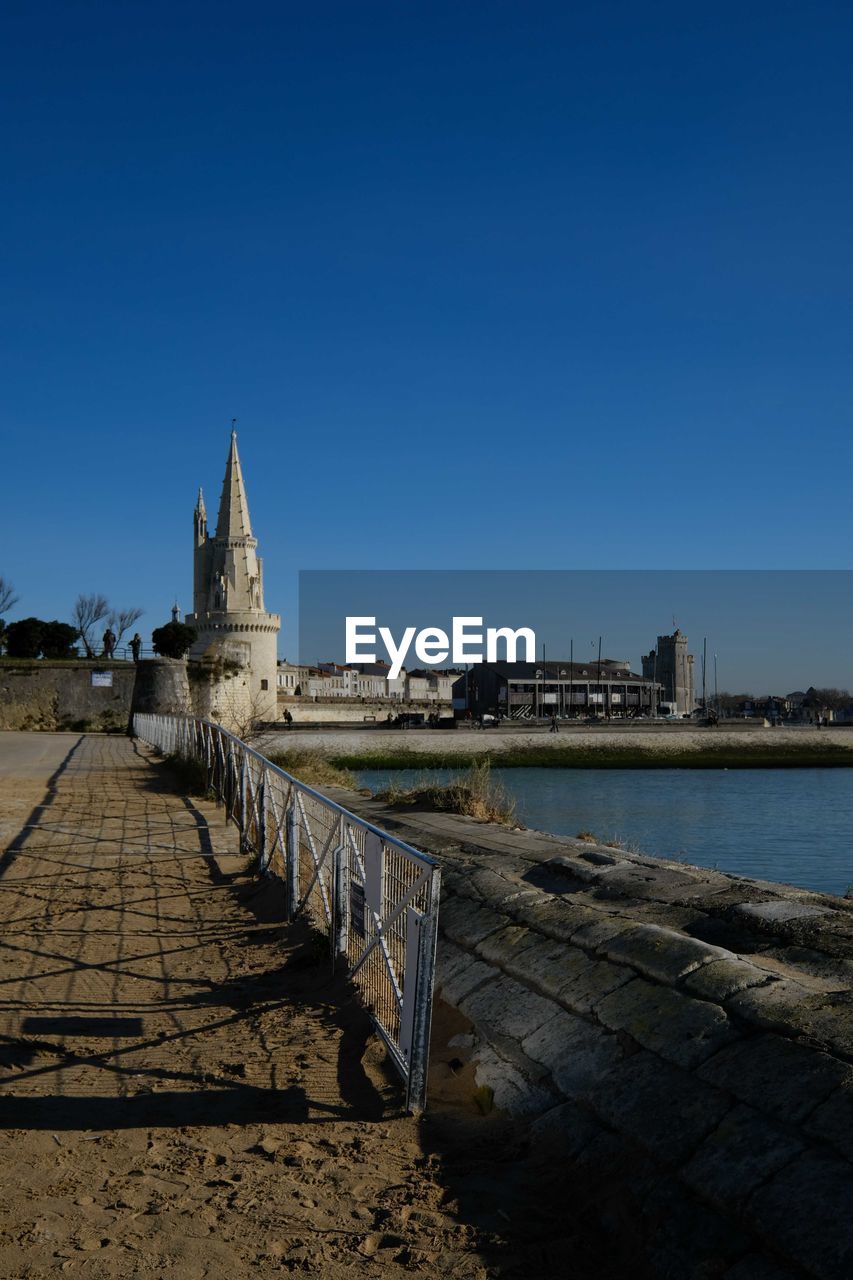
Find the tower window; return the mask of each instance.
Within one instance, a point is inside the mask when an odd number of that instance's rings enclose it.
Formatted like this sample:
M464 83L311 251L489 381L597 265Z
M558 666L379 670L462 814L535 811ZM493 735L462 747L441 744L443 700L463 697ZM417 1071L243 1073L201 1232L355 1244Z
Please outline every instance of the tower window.
M261 679L260 684L261 690L264 691L268 690L268 679Z

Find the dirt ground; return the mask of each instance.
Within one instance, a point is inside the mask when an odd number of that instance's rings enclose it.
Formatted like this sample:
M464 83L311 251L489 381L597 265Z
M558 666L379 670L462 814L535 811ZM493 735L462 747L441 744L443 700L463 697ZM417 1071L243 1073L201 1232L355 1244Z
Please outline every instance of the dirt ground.
M61 1272L88 1277L254 1278L293 1272L332 1278L411 1275L471 1277L620 1276L628 1271L590 1226L581 1200L575 1204L563 1168L542 1163L514 1122L476 1107L472 1070L448 1040L463 1028L439 1011L435 1029L429 1111L420 1121L403 1113L400 1085L344 978L332 975L324 944L306 923L284 927L277 888L237 873L235 834L214 806L176 795L164 767L123 738L67 735L58 766L46 781L4 759L0 771L0 1123L0 1276L34 1280Z

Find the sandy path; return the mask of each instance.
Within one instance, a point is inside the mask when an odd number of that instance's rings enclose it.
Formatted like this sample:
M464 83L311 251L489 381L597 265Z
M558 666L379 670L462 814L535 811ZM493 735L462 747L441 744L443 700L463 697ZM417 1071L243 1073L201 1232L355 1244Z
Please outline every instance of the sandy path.
M186 801L165 788L162 770L123 739L68 736L66 759L48 787L7 767L0 776L0 818L17 831L0 863L0 1274L34 1280L64 1272L90 1277L166 1276L195 1280L301 1273L319 1276L548 1276L570 1250L576 1277L610 1275L606 1250L553 1204L566 1193L565 1170L536 1169L522 1135L500 1115L479 1116L468 1069L448 1066L450 1026L437 1028L431 1112L421 1123L401 1113L401 1093L370 1027L306 927L282 928L279 903L268 887L219 870L234 853L234 835L211 805Z

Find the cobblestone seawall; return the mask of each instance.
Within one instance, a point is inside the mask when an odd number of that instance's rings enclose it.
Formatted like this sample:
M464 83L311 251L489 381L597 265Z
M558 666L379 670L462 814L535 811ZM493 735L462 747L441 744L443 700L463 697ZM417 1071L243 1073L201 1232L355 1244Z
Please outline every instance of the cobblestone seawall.
M853 902L534 833L508 831L443 814L395 814L373 801L359 801L361 812L441 854L444 887L438 977L439 997L468 1018L472 1034L455 1041L475 1059L477 1083L493 1089L495 1104L528 1119L532 1138L584 1176L590 1207L612 1231L631 1238L654 1276L738 1280L848 1280L853 1273L853 1053Z

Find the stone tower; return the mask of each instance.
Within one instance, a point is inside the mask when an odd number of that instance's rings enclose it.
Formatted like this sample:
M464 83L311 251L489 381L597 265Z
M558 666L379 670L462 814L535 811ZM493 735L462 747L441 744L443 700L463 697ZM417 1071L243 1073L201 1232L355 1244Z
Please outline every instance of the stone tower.
M277 718L276 676L277 670L277 636L280 629L280 616L266 612L264 607L262 561L257 555L257 541L252 533L246 493L237 447L236 431L232 431L215 534L208 535L206 510L201 489L194 514L194 569L193 612L185 618L199 633L189 658L206 662L222 677L212 687L208 713L230 727L244 723L250 712L252 719L273 720Z
M695 708L694 675L694 657L688 651L688 638L677 628L671 636L657 636L657 649L642 657L643 679L654 680L661 686L660 700L674 705L678 714L682 715L692 713Z

